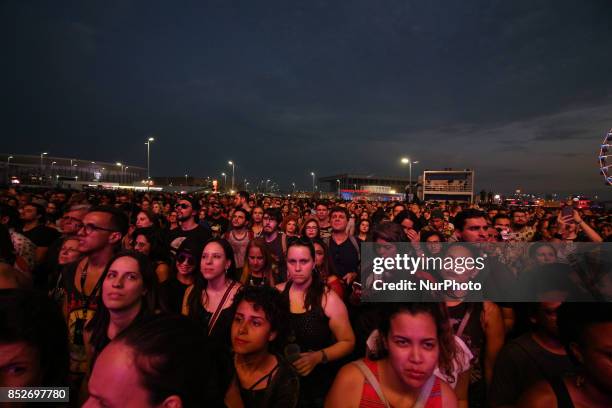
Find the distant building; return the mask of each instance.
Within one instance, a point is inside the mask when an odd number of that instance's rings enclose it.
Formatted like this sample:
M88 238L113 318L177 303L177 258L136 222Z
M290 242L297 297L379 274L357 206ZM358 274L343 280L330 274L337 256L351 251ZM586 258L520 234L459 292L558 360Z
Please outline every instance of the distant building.
M2 179L6 183L33 185L53 185L76 182L97 182L114 183L128 185L137 184L142 185L142 181L147 179L147 168L136 166L125 163L117 163L93 161L89 160L41 155L0 154Z
M371 200L389 201L390 200L404 200L406 196L405 194L409 184L409 178L372 175L346 174L338 174L331 176L319 177L317 182L326 184L327 188L319 189L347 200L357 199L361 198ZM417 186L417 180L412 180L413 188Z
M425 170L421 178L422 184L422 188L420 191L420 198L424 201L452 201L472 203L474 198L474 171L470 169L462 170L454 170L448 169L446 170Z

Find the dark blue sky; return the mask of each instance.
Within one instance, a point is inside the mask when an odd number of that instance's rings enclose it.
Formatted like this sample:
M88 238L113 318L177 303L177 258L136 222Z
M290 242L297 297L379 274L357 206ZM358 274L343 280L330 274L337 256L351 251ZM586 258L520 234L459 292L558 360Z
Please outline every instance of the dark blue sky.
M295 180L301 188L310 188L310 170L320 175L348 172L388 175L408 174L398 161L403 154L421 162L413 172L427 168L476 168L477 188L506 192L519 187L532 192L574 192L610 194L598 173L597 154L604 132L612 126L612 1L504 1L500 0L426 1L231 1L40 1L14 0L0 3L2 111L2 153L33 153L48 151L54 156L146 164L146 137L153 133L157 140L152 146L152 175L215 175L228 170L227 159L236 161L238 178L270 178L285 186Z

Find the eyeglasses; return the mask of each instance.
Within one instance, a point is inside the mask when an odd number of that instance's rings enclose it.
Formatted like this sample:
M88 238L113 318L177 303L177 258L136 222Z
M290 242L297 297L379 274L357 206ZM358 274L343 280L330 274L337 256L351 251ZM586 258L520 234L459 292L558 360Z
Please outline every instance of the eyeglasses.
M113 229L101 227L97 226L93 224L84 224L80 226L79 231L84 228L85 233L88 235L96 231L116 232L120 232L118 231Z
M178 204L177 205L176 203L175 208L179 208L186 209L190 208L191 206L190 204L182 203Z
M180 264L187 262L188 265L195 265L195 261L194 257L188 254L183 253L179 253L176 259L176 262Z

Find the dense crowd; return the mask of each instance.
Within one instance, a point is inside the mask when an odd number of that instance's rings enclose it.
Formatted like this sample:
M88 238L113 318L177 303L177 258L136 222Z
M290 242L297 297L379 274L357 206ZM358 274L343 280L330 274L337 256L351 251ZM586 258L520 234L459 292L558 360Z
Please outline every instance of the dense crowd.
M362 244L375 243L378 254L391 256L395 243L408 243L429 253L440 251L440 243L455 243L444 248L447 256L463 256L470 249L461 243L506 243L535 242L526 257L502 263L509 285L535 269L567 263L567 256L558 252L558 243L605 242L612 241L612 219L608 211L572 208L508 208L492 204L370 202L333 199L259 196L240 191L234 195L41 190L21 192L11 188L0 193L0 387L70 386L70 406L103 407L507 407L611 407L612 401L612 281L609 270L599 274L586 290L597 289L603 303L541 300L533 303L474 301L458 293L424 302L369 303L362 300ZM443 270L426 278L443 279Z

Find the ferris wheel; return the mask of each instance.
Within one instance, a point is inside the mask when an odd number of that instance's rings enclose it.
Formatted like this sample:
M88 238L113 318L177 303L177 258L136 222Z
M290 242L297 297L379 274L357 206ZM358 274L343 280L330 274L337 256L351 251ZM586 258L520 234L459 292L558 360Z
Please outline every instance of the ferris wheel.
M607 185L612 185L612 154L608 154L612 151L612 128L606 134L602 143L599 155L600 171L604 178Z

